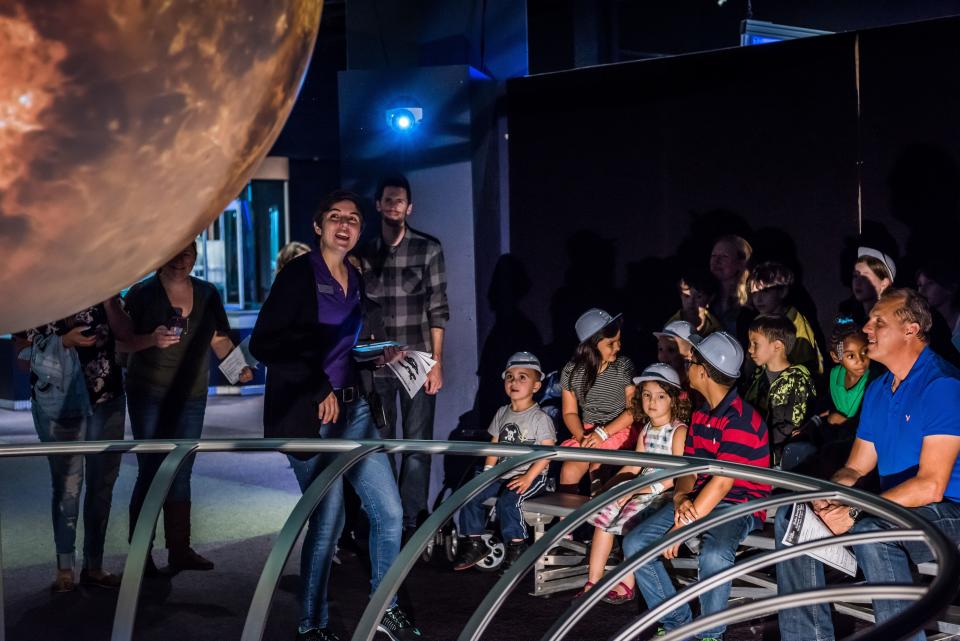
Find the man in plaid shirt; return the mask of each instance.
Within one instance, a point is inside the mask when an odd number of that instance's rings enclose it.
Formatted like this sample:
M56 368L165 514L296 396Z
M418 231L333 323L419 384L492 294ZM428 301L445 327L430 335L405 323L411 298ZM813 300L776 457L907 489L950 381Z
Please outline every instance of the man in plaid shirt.
M387 339L396 341L407 349L428 352L437 363L428 374L424 387L411 399L388 368L378 370L374 385L383 402L387 425L380 431L384 438L394 438L396 429L396 397L400 398L403 439L432 439L436 394L442 387L442 360L444 328L449 317L444 260L440 241L407 227L406 221L413 209L410 186L405 176L397 175L382 179L375 194L376 207L382 218L380 235L360 249L367 296L381 306ZM418 516L427 510L430 475L430 455L425 453L404 453L398 479L403 507L405 528L416 528Z

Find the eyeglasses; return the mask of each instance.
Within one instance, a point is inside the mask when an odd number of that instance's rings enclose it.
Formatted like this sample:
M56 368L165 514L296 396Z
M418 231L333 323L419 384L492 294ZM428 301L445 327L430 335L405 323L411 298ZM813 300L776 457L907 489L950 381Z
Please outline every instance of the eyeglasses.
M702 365L702 363L691 358L689 358L684 360L684 369L688 372L692 365Z

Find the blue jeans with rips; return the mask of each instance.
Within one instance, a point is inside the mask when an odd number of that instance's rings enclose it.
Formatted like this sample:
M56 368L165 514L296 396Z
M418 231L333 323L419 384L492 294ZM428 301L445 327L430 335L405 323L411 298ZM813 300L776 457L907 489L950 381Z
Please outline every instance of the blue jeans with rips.
M706 531L702 536L698 561L699 565L698 573L699 579L705 579L734 565L736 550L749 533L758 527L759 520L752 515L745 515ZM674 506L672 502L658 509L634 527L623 539L624 554L629 556L660 540L674 526ZM658 557L635 570L636 584L643 596L648 608L652 608L676 594L674 585L664 566L662 559ZM726 609L731 587L728 582L700 596L701 611L704 616L719 612ZM665 615L661 622L662 626L669 631L680 627L692 621L691 608L685 604ZM721 638L727 626L723 625L699 633L699 638ZM711 514L733 507L733 503L719 503Z
M868 583L913 585L911 565L935 560L926 543L916 541L867 544L854 546L854 553ZM831 641L835 639L829 603L781 610L779 614L779 626L782 641ZM806 555L777 564L778 593L782 595L826 586L823 564ZM960 503L945 501L911 509L915 514L939 528L952 541L960 544ZM875 600L873 605L877 623L886 621L908 607L911 602L900 600ZM863 517L855 523L851 531L856 533L893 529L892 525L876 517ZM778 510L775 523L777 548L783 547L781 542L789 520L792 506L784 506ZM927 637L922 630L908 638L912 641L923 641Z
M83 567L92 571L102 569L104 542L111 508L113 488L119 472L120 454L98 454L83 456L48 456L52 482L52 512L55 543L59 569L71 569L74 565L76 533L81 490L86 476L87 490L84 498L83 513L85 534L84 539ZM35 402L32 406L34 425L40 441L44 443L74 441L123 440L126 402L122 395L113 399L95 404L90 417L62 420L50 419Z
M386 454L376 453L364 458L344 474L358 495L370 524L369 551L371 566L371 595L376 589L400 551L402 528L402 508L396 482ZM329 622L328 605L329 578L334 552L344 524L343 481L341 476L331 487L309 519L302 547L300 569L302 585L300 631L327 627ZM371 418L368 404L362 399L342 406L337 422L321 424L319 436L323 438L376 440L379 436ZM306 490L310 485L336 457L336 453L322 453L305 460L288 457L302 491ZM390 607L397 603L395 595Z

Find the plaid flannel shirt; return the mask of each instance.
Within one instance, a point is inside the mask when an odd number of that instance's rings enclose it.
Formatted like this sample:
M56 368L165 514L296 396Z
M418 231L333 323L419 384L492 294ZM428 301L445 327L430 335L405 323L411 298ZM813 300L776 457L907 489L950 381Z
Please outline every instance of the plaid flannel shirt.
M360 251L367 297L381 306L387 339L396 341L409 349L432 353L431 328L444 328L449 316L444 259L440 242L408 227L401 242L395 247L386 246L380 236L364 245Z

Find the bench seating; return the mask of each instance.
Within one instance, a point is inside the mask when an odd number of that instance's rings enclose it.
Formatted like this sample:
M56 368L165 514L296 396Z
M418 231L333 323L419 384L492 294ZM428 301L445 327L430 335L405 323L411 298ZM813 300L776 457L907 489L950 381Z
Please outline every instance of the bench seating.
M587 579L587 545L577 541L562 539L557 546L537 560L534 567L534 596L546 596L553 593L581 588ZM562 493L547 493L524 501L524 519L533 528L534 540L540 540L547 527L554 519L562 519L586 502L588 497ZM751 573L738 578L731 591L731 602L776 596L776 579L768 571ZM960 636L960 607L951 606L936 623L928 626L931 631L936 630L937 634L927 636L930 641L943 640ZM762 531L754 532L745 538L738 551L738 556L760 550L767 551L776 549L772 522L768 522ZM870 622L874 621L872 609L866 604L835 602L833 607L840 613ZM681 558L670 561L675 570L696 570L696 558ZM934 576L937 571L936 563L922 563L917 568L921 575ZM681 585L688 585L697 579L678 571L674 575ZM492 507L497 500L490 499L484 503Z

